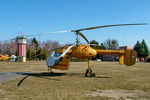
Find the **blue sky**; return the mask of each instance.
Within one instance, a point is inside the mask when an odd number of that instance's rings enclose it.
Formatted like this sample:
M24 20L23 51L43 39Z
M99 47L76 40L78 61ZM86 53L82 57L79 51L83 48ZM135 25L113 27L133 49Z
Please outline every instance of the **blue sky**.
M88 31L82 31L89 40L95 40L101 43L108 39L114 39L118 40L120 45L128 45L133 46L137 40L142 41L140 40L145 39L146 43L150 48L150 38L149 40L150 34L150 0L0 0L0 33L1 41L13 38L17 36L17 32L22 31L26 35L49 32L54 31L68 30L77 29L95 26L116 24L133 23L149 23L149 25L143 26L133 26L115 27L99 29L96 29ZM67 33L44 34L36 38L42 41L45 40L56 40L62 44L69 43L75 43L75 34L67 32ZM84 39L82 42L85 43Z

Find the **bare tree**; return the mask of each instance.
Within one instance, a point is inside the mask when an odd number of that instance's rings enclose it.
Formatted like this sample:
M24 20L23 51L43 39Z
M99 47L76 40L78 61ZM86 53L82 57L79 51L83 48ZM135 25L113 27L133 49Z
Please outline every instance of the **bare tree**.
M0 42L0 53L3 54L7 54L11 55L12 54L16 54L17 48L17 46L15 41L10 41L12 42L3 42L5 43Z
M119 48L119 44L117 40L113 39L109 39L105 41L104 41L103 45L104 43L104 47L106 47L106 49L111 50L115 50Z
M50 40L46 40L48 41L42 43L42 48L46 48L44 49L49 50L61 47L62 46L59 42Z
M17 45L15 41L13 41L9 43L9 48L10 46L9 51L10 49L10 54L16 54L17 50Z
M0 42L0 55L2 52L2 46L3 46L2 42Z

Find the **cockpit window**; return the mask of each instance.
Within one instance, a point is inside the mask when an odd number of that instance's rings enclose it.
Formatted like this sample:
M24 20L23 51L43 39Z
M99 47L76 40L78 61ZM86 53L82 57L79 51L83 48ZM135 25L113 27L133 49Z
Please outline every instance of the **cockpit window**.
M55 52L54 56L57 57L58 57L62 54L61 53L57 53Z

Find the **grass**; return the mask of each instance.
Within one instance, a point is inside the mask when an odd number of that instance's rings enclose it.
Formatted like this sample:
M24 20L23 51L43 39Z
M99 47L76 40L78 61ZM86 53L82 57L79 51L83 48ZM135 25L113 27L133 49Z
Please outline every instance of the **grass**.
M116 99L112 97L102 96L90 96L86 94L88 94L98 90L128 90L130 91L135 90L142 91L140 95L139 96L127 97L128 98L135 100L141 99L143 98L149 100L150 98L150 63L135 63L137 64L131 67L127 67L123 65L120 65L116 62L100 62L92 61L90 65L94 67L93 71L97 74L95 78L88 78L84 77L84 74L86 69L87 63L85 62L71 62L70 68L68 71L54 70L53 70L56 74L51 75L51 74L46 73L47 69L45 62L41 61L30 61L25 63L18 62L20 63L6 62L0 62L0 71L3 72L35 72L35 74L26 74L30 76L26 78L25 78L22 83L18 87L17 85L23 77L19 77L15 79L10 80L0 83L0 100L98 100L102 99L109 100L114 100ZM118 100L125 100L125 98L121 98Z

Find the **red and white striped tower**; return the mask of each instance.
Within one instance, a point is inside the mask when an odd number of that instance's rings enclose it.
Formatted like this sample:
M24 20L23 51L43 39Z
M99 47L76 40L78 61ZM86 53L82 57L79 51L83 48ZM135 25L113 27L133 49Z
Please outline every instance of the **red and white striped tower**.
M26 38L22 36L18 36L17 38L18 50L18 61L25 62L26 62L26 48L27 38Z

